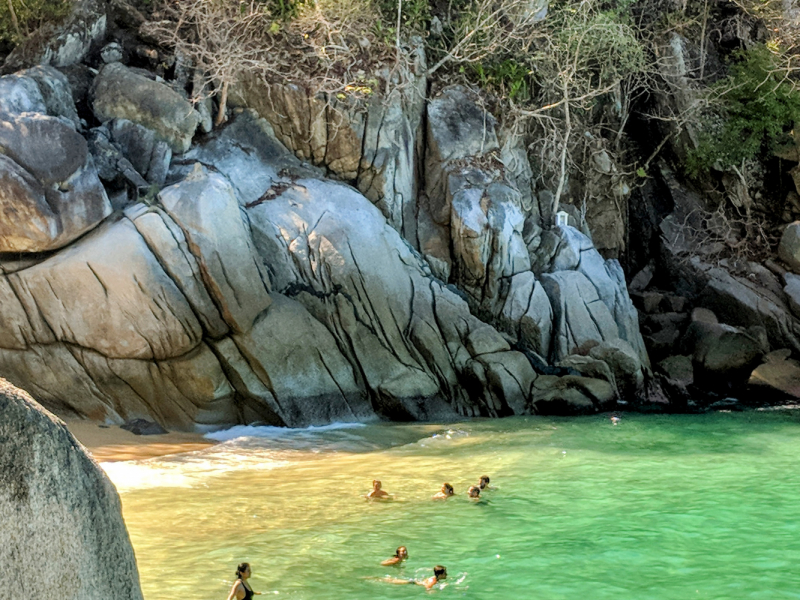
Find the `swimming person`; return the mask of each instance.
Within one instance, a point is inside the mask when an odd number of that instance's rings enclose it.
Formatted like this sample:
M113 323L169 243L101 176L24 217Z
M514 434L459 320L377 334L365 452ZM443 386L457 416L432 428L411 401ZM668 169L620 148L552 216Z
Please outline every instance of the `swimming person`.
M454 489L452 485L448 483L444 483L442 487L440 492L439 492L433 496L432 495L432 499L441 500L445 500L450 497L454 495Z
M480 490L485 490L492 489L490 485L490 479L488 475L483 475L482 477L481 475L479 482L479 486Z
M373 480L373 490L367 494L366 498L381 499L388 499L389 495L386 491L381 489L382 488L382 484L380 480Z
M408 552L406 546L401 546L396 549L395 555L379 563L383 566L395 566L399 565L408 558Z
M474 485L469 488L468 493L469 498L474 499L480 499L480 494L481 490L479 486Z
M251 587L247 584L247 580L251 575L251 569L248 563L244 562L237 567L236 574L236 580L234 583L227 600L251 600L254 595L261 595L261 592L254 592Z
M447 572L445 567L437 564L434 568L434 576L421 580L412 579L390 578L391 577L377 579L381 581L388 583L401 585L406 584L412 584L424 586L429 592L436 583L447 578Z

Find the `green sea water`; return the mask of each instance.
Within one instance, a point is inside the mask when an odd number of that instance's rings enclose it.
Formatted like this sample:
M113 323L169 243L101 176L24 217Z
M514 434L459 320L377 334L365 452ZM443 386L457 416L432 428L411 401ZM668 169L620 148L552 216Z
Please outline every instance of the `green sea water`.
M446 565L450 577L430 593L443 598L581 600L800 599L800 411L661 416L624 414L616 427L607 416L572 418L518 418L429 425L391 424L295 431L241 427L222 435L229 440L201 452L159 459L103 465L119 489L146 600L226 599L237 562L250 561L252 587L270 597L300 599L416 598L427 594L422 587L381 582L385 575L410 578L431 576L433 564ZM467 499L466 489L487 473L494 487L478 504ZM379 566L400 544L408 547L410 558L401 569ZM364 499L374 477L395 497L383 503ZM429 500L445 480L453 484L458 495L444 502Z

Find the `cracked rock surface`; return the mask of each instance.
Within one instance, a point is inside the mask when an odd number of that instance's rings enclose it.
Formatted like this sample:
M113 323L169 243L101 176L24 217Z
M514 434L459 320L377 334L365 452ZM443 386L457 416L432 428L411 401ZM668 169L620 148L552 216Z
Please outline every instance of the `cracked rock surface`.
M65 600L97 600L111 598L122 600L142 600L136 560L122 516L120 500L113 485L100 468L68 431L62 422L36 404L29 395L0 378L0 522L0 587L7 596L14 590L23 590L30 598L57 598Z

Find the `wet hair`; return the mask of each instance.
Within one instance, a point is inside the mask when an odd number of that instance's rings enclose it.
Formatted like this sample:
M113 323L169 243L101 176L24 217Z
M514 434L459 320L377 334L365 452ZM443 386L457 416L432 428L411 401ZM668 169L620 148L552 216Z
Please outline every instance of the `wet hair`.
M469 488L468 492L471 497L473 496L473 492L475 492L474 498L475 497L479 497L480 495L480 487L474 485Z
M487 485L490 483L490 479L488 475L484 475L480 477L480 488L482 489Z
M241 577L241 575L250 567L249 563L245 562L243 562L237 566L236 573L236 579L242 578Z
M401 546L397 548L395 554L396 557L400 558L401 552L401 550L405 550L407 555L407 549L405 546Z
M448 483L444 483L443 486L443 491L450 494L454 493L454 489L452 485Z
M382 486L381 480L373 480L372 485L373 483L373 489L376 485L377 484Z
M436 565L433 570L434 570L434 574L437 578L437 579L442 577L444 575L445 577L447 573L445 567L440 565Z

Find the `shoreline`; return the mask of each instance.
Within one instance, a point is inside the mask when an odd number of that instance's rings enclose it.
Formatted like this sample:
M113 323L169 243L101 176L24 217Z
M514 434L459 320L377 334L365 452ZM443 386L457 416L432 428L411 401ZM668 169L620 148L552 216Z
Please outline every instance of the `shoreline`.
M70 432L86 449L97 462L116 462L146 459L201 450L217 444L214 440L205 439L201 433L187 432L170 432L158 435L136 435L115 425L107 426L87 420L60 417Z

